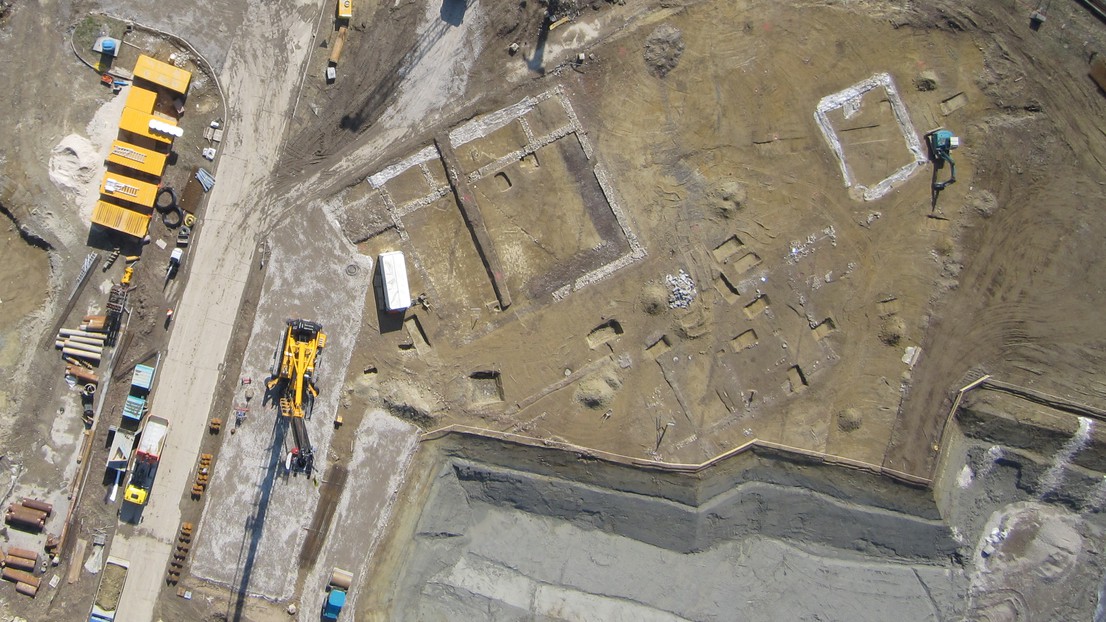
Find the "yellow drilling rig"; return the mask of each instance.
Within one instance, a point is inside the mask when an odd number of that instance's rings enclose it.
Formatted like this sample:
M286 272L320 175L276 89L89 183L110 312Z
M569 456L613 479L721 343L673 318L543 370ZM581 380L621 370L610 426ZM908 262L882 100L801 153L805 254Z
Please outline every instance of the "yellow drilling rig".
M322 332L321 324L306 320L288 320L282 344L277 350L271 376L266 385L271 390L277 389L279 393L278 403L281 416L289 420L293 435L293 446L286 459L286 468L305 472L309 476L313 468L314 453L309 439L305 421L311 418L314 400L318 393L315 384L315 376L317 357L325 346L326 334Z

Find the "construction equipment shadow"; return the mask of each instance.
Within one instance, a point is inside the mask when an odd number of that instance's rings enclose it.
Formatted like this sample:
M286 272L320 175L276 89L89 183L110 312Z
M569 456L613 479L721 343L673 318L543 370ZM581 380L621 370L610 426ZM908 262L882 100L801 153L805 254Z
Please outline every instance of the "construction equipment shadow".
M262 479L259 483L250 515L246 519L234 583L236 587L235 594L231 601L227 619L237 622L243 620L248 590L262 535L274 484L281 467L286 427L281 417L274 417L268 460L263 466L264 470Z

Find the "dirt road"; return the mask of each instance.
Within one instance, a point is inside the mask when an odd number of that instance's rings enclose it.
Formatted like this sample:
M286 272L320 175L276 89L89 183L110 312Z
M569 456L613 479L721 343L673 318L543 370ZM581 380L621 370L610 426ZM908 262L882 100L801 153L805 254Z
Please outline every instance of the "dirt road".
M170 431L157 480L136 537L115 539L113 554L132 560L131 578L127 583L120 612L121 620L153 620L154 608L180 518L179 503L192 470L220 374L252 258L261 215L271 206L265 201L264 183L272 170L287 123L287 112L292 104L300 64L312 34L312 22L300 19L315 3L291 2L270 3L250 2L251 25L241 29L221 76L230 110L222 162L216 177L221 180L212 191L193 256L192 280L182 299L157 389L158 400L150 407L170 421ZM279 33L284 45L274 45L271 33ZM269 28L257 28L258 23L269 23Z

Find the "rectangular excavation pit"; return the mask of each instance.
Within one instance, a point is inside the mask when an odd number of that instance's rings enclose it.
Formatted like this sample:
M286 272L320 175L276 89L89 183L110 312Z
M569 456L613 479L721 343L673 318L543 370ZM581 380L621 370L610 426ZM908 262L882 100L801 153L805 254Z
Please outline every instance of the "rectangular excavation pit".
M655 359L668 351L671 347L671 341L667 335L662 335L656 338L646 347L645 352L646 354Z
M820 341L837 329L832 318L826 318L812 328L812 332L816 340Z
M470 402L474 405L481 405L502 402L504 397L500 371L494 370L482 370L471 373L468 377L470 388Z
M740 292L736 286L725 273L719 273L716 282L716 288L728 304L732 304L739 299Z
M769 306L769 300L767 295L761 295L744 307L744 314L750 319L752 319L764 312Z
M725 263L727 259L740 251L744 245L736 235L732 235L712 250L712 254L715 260L720 263Z
M465 174L472 173L493 162L513 152L527 147L529 142L521 124L517 120L506 124L485 135L455 147L460 166Z
M525 114L522 118L529 126L536 139L549 135L558 130L570 126L572 122L559 97L553 96L542 101Z
M755 253L751 252L746 254L736 261L732 263L734 274L744 274L761 263L761 258Z
M787 373L788 379L788 390L792 393L797 393L806 389L808 385L808 382L800 367L796 365L789 368Z
M421 167L416 165L409 168L389 180L384 184L384 188L388 193L395 205L400 207L423 198L430 194L432 190Z
M589 347L593 349L615 339L624 332L620 323L615 319L611 319L596 327L588 334L587 339Z
M949 230L950 226L950 221L946 218L942 218L931 215L925 219L925 229L928 231L932 231L943 232Z
M884 317L892 315L896 313L900 310L900 304L897 298L898 297L891 296L880 299L876 304L877 312L880 317Z
M629 242L588 160L577 142L562 138L537 150L541 168L527 171L524 162L514 162L493 174L472 183L475 197L480 207L488 233L504 264L510 266L504 277L509 291L520 305L546 297L624 255L630 250ZM508 182L511 187L505 192L504 187Z
M731 347L734 352L739 352L754 347L758 342L758 337L754 329L750 329L743 332L731 340Z
M868 202L882 197L894 187L905 181L929 161L905 106L889 73L878 73L859 83L820 99L814 115L824 137L837 159L846 188L856 188L858 197ZM896 162L903 162L895 170L888 170Z
M473 310L480 311L489 300L495 300L494 290L459 209L451 194L440 198L426 207L404 216L404 225L417 260L411 267L423 269L436 295L435 305L449 321L469 314L469 320Z
M968 98L962 91L942 101L940 107L942 114L946 116L968 104Z
M417 316L411 316L404 321L404 327L408 335L410 342L416 351L420 353L426 353L430 348L430 344L426 334Z

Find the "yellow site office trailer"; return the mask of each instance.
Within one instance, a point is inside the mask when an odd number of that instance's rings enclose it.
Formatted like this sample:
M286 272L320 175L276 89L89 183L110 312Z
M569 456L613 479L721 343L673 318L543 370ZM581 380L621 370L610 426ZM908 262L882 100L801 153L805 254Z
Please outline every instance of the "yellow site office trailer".
M157 96L155 92L135 86L131 86L129 90L125 104L125 108L130 108L148 114L153 112L155 107Z
M104 177L101 184L100 191L103 195L138 205L143 207L152 208L154 204L158 190L157 185L115 173L107 172Z
M143 238L147 233L151 216L103 201L98 201L93 211L92 218L93 223L107 228L119 231L138 238Z
M150 121L155 120L173 126L177 125L172 119L141 112L131 108L124 108L120 121L119 129L166 144L170 144L175 140L172 136L150 130Z
M161 177L166 164L167 155L119 140L115 140L112 144L107 160L111 163L132 169L156 177Z
M190 83L191 72L174 66L145 55L140 55L135 65L134 74L135 78L144 80L180 94L186 94Z

